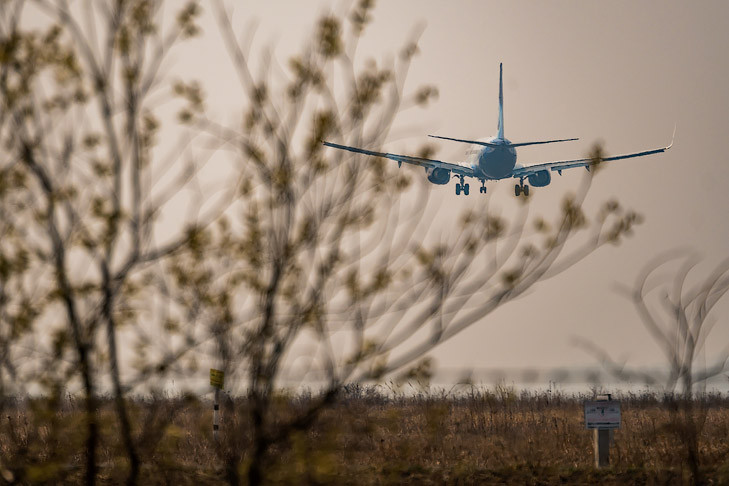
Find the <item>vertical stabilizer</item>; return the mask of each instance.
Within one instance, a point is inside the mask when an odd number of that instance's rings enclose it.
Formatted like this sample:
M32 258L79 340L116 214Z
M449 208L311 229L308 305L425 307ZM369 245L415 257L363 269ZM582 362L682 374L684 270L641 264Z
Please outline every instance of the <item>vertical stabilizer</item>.
M499 107L498 130L498 139L504 139L504 131L503 108L503 72L502 63L500 63L499 91Z

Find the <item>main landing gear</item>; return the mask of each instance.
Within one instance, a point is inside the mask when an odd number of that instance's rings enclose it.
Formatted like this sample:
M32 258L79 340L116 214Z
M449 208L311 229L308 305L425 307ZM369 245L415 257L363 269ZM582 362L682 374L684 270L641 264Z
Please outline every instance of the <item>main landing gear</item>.
M519 197L522 193L525 197L529 197L529 186L523 184L523 179L522 181L521 179L519 184L515 185L515 196Z
M464 182L464 177L460 175L460 182L456 184L455 191L456 195L461 195L461 190L465 196L469 195L469 184L465 183Z
M485 194L487 193L487 189L485 185L485 180L481 179L481 184L480 193Z

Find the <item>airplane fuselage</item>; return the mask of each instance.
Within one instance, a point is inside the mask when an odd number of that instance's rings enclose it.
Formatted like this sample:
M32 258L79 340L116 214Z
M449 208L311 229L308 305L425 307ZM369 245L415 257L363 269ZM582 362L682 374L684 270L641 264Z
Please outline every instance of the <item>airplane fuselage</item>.
M478 153L476 163L473 168L478 170L487 179L500 179L510 177L516 164L517 157L515 148L509 146L509 140L493 137L485 141L491 144L501 146L497 147L482 147Z

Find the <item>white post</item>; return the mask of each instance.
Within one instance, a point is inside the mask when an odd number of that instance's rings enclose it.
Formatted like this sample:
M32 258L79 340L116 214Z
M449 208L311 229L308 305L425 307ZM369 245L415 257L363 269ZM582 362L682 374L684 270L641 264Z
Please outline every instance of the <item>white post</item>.
M218 439L219 423L219 394L224 385L224 371L211 368L210 371L210 384L214 389L213 418L213 438L216 443Z
M219 420L219 395L220 389L216 387L214 391L213 417L213 435L214 441L218 442Z

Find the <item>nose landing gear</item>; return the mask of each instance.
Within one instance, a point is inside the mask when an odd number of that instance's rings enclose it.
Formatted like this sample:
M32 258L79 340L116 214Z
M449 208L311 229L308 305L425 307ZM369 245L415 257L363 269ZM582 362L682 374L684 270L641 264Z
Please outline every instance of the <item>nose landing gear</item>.
M485 186L485 180L481 179L481 184L480 193L485 194L487 193L487 189Z

